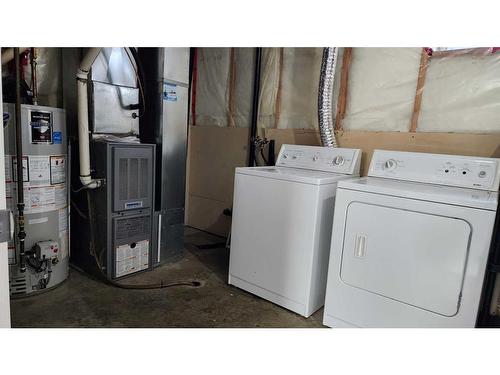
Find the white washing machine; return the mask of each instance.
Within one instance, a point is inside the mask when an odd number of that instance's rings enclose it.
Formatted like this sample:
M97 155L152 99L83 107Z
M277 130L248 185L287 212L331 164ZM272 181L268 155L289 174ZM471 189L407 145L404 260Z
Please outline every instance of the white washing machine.
M229 273L229 283L281 306L307 317L320 308L324 302L335 192L338 181L358 175L361 157L361 150L294 145L282 145L275 167L236 168Z
M498 192L500 176L499 159L375 150L367 177L338 182L324 315L324 324L333 327L475 327L498 201Z

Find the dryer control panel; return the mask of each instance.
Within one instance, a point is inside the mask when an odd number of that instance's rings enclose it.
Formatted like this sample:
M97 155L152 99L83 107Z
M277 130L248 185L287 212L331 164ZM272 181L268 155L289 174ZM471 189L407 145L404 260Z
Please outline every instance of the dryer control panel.
M356 149L338 148L315 146L295 145L283 144L279 153L276 164L278 166L324 171L329 172L347 174L358 175L361 161L361 149Z
M420 182L493 191L499 191L500 175L500 159L452 155L375 150L370 165L368 176Z

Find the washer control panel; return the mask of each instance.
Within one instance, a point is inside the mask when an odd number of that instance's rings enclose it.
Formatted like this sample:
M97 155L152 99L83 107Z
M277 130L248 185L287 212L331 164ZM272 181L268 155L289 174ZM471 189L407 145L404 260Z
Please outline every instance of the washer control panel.
M294 145L284 144L281 148L277 160L276 165L296 168L325 171L330 172L346 174L359 174L361 159L361 150L357 149L338 148L315 146Z
M437 184L451 186L463 187L494 191L499 191L500 175L500 159L451 155L375 150L371 162L368 175L370 176Z

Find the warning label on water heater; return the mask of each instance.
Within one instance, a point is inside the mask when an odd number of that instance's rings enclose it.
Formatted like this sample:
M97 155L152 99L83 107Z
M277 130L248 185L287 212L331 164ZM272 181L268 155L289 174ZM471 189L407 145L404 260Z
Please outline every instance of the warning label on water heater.
M34 155L23 156L23 184L25 207L26 213L38 213L51 211L61 209L67 207L66 172L66 155L40 156ZM17 200L17 161L15 156L5 155L6 193L7 207L11 209L15 207Z
M50 180L51 184L60 184L66 182L66 167L65 156L50 156Z

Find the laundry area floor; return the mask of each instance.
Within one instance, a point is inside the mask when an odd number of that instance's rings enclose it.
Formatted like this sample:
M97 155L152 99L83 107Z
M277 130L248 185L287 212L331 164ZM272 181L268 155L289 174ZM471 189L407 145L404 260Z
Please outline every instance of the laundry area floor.
M227 284L229 250L222 246L214 248L201 249L196 246L220 243L221 238L190 228L185 228L185 249L184 256L175 262L161 266L151 272L142 274L126 279L127 284L138 284L194 279L201 282L201 286L196 288L184 286L152 290L130 290L117 288L71 268L68 280L58 287L42 295L14 300L11 304L12 327L44 327L48 328L95 327L247 327L322 327L322 309L307 319L244 291Z

